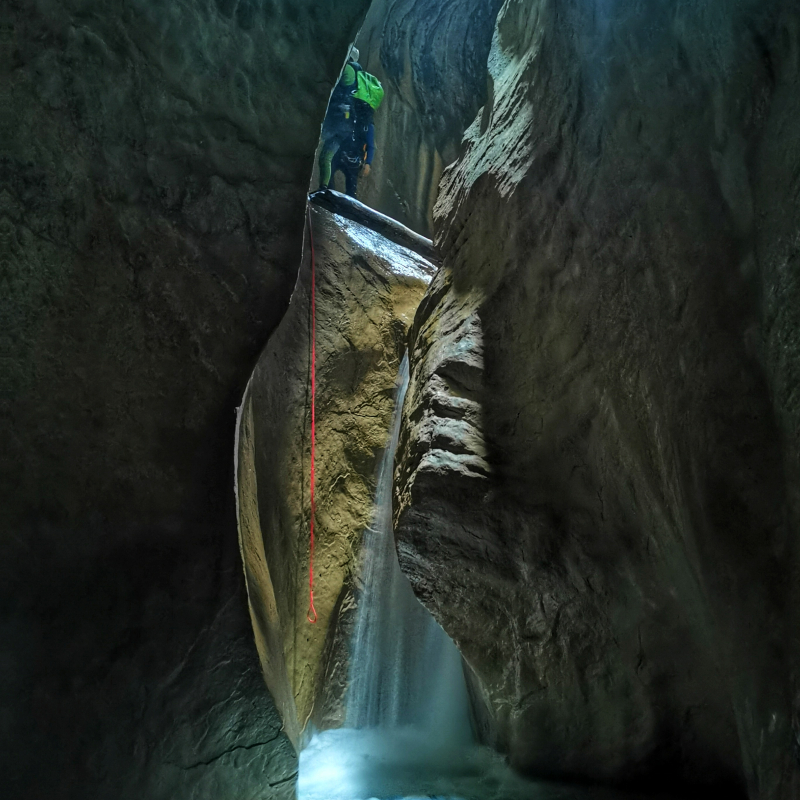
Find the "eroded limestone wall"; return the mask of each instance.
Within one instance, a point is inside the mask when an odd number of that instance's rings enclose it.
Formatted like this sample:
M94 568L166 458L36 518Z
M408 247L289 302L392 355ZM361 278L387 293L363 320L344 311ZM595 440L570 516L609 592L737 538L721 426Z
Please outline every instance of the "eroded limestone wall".
M413 328L412 375L399 454L397 538L402 565L420 595L461 648L476 674L475 688L486 704L486 735L509 752L513 763L535 774L698 786L716 783L757 798L795 798L800 790L797 701L798 418L793 376L798 369L797 239L800 223L798 8L795 2L599 3L507 0L501 11L490 58L491 99L468 132L466 154L446 173L437 210L437 240L445 262L421 306Z
M342 697L348 681L347 647L356 604L359 544L371 517L378 459L388 439L397 376L411 320L435 269L426 260L363 227L312 205L312 220L316 259L316 311L317 333L315 605L319 620L312 626L308 621L310 417L310 245L288 312L259 360L245 397L239 443L239 489L240 529L253 623L267 681L274 696L286 698L281 710L288 729L297 740L310 719L319 730L343 723Z
M0 35L0 404L0 635L2 639L0 751L3 796L25 799L73 798L289 797L293 792L295 756L261 677L251 633L236 539L231 456L236 408L260 351L288 305L300 260L306 191L327 98L368 5L367 0L23 0L4 4Z

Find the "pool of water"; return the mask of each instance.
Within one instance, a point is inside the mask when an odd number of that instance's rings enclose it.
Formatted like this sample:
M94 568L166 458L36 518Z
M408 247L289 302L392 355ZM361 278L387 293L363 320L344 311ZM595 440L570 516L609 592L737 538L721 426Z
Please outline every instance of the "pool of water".
M415 596L397 561L392 524L393 464L400 428L400 412L408 382L408 361L405 357L398 376L396 406L388 444L379 468L372 520L364 535L360 572L363 583L350 653L350 669L345 728L317 733L300 755L297 800L486 800L622 800L620 795L600 789L583 789L525 780L510 769L496 752L476 744L469 720L469 700L459 650Z
M635 800L630 796L600 788L580 787L526 780L511 770L500 756L490 749L476 745L465 747L451 747L431 739L423 730L410 726L404 728L359 730L351 729L330 730L316 735L301 753L297 798L301 800L414 800L420 798L442 800Z

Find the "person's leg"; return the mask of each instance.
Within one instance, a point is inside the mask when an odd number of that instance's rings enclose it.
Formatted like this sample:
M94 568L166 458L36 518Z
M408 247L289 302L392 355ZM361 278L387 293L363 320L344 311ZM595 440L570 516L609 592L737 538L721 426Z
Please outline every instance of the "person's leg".
M320 184L321 189L328 188L332 180L332 168L333 160L340 147L341 141L339 137L332 137L324 142L320 152L319 160Z
M352 165L342 171L344 171L346 184L346 194L352 197L357 197L358 177L359 179L360 166L353 167Z
M344 166L342 165L341 154L341 148L332 159L331 176L327 188L330 189L335 190L335 176L338 171L344 171Z

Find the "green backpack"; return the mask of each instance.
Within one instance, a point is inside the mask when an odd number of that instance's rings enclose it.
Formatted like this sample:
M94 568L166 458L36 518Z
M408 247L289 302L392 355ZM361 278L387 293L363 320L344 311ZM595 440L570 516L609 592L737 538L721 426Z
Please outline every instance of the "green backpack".
M351 95L356 99L360 100L368 105L374 110L379 107L384 97L384 90L379 80L373 75L361 69L357 73L357 86Z

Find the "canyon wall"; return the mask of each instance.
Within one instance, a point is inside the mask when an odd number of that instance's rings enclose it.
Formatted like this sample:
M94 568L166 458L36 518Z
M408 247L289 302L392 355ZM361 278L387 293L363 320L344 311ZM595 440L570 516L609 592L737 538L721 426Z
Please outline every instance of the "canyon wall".
M14 0L4 6L0 182L0 404L0 528L0 739L4 796L19 798L261 798L293 795L295 754L264 684L252 636L236 539L232 459L235 411L259 353L288 305L300 261L306 192L325 106L347 51L367 10L368 0L103 0Z
M365 227L312 205L311 216L316 258L316 515L314 571L315 624L309 624L310 416L310 349L311 247L306 248L306 256L289 309L258 362L245 397L240 427L238 480L240 532L252 618L266 679L293 739L299 742L309 719L317 729L340 726L344 720L342 700L348 681L348 645L358 599L358 559L362 536L371 519L378 460L387 442L394 405L395 386L409 325L435 269L428 261Z
M789 800L800 793L798 699L800 518L798 514L798 430L800 194L800 11L796 2L572 2L507 0L499 15L491 52L489 100L467 134L465 153L445 174L436 215L436 240L445 261L417 314L412 333L412 375L397 462L396 531L400 560L416 591L461 648L473 671L473 689L483 706L483 736L508 752L513 764L531 774L679 788L682 797L715 784L734 795Z
M436 212L437 239L447 258L413 326L412 380L399 459L398 550L417 591L463 649L484 707L484 733L528 772L620 782L667 778L685 789L717 782L758 797L795 800L800 758L800 405L798 401L800 16L796 0L506 1L498 20L485 86L485 47L496 4L406 3L384 5L390 25L367 40L365 65L384 78L389 94L379 124L374 204L424 231L439 170L460 152L460 129L484 101ZM303 619L302 412L297 394L280 461L268 455L281 434L264 426L258 404L286 413L269 386L254 389L240 417L239 513L256 647L236 539L231 452L236 410L259 353L286 310L300 261L306 191L327 98L368 5L367 0L65 0L11 0L3 27L0 145L0 486L0 775L13 798L291 798L302 724L337 724L344 663L333 620L346 619L355 542L364 514L405 323L376 326L356 347L332 341L330 383L376 418L351 420L341 407L322 407L333 455L320 479L324 498L347 487L320 519L320 622L311 634ZM361 263L350 264L342 287L373 273ZM330 306L366 315L354 298Z

